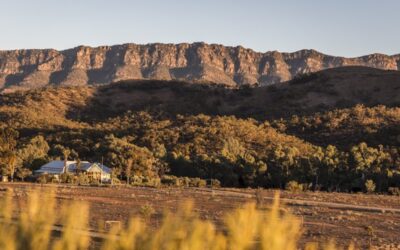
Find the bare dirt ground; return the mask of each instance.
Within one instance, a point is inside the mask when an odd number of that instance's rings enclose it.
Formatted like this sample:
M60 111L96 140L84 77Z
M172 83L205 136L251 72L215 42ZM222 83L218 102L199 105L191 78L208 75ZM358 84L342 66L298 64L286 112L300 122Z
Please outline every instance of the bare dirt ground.
M116 187L88 187L61 185L45 185L22 183L5 183L0 185L0 196L5 194L5 190L12 189L16 200L25 199L27 190L40 189L44 192L55 188L58 204L74 200L87 202L90 206L90 225L92 229L103 228L105 221L119 221L124 225L131 216L142 216L140 211L145 205L153 207L155 212L150 221L151 227L155 228L160 224L164 210L175 211L185 200L193 200L195 211L199 213L202 218L214 221L220 227L225 213L247 202L256 202L266 207L272 202L275 190L233 189L183 188L158 188L126 187L122 186ZM339 245L346 246L352 241L361 249L368 248L370 240L375 247L385 247L381 249L400 249L400 197L383 195L350 194L338 193L312 192L294 193L280 191L281 200L285 207L303 220L303 231L302 242L325 242L330 239L334 239ZM19 210L24 209L19 201Z

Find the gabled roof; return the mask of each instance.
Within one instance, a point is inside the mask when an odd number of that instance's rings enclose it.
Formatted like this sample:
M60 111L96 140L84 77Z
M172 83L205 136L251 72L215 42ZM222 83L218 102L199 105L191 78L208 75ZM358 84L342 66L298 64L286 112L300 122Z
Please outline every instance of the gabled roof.
M86 161L82 161L81 164L81 170L87 171L92 167L96 165L97 166L101 169L102 169L103 172L107 173L111 173L111 169L107 167L106 166L99 163L91 163ZM77 169L77 165L75 161L74 163L69 166L68 169L70 171L75 171Z
M111 174L111 168L108 167L104 165L99 163L94 163L99 166L102 170L103 171L106 173Z
M64 170L64 161L59 160L55 160L48 163L42 166L39 170L35 171L37 173L61 174L62 174ZM97 163L91 163L87 161L81 161L81 170L86 171L88 171L93 165L97 165L101 168L103 172L107 173L111 173L111 169L101 164ZM67 161L66 164L67 167L69 172L74 172L77 168L77 162L75 161Z
M58 160L54 160L56 161L52 161L44 165L38 170L35 172L40 173L59 174L63 173L64 167L64 161ZM72 161L67 161L67 166L71 165L72 164L76 162Z

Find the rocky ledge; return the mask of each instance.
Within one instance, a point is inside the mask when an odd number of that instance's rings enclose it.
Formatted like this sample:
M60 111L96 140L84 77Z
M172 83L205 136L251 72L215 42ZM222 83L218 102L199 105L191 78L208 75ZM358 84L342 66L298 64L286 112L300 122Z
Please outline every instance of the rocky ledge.
M400 55L391 56L380 54L373 54L356 58L335 57L323 54L313 50L303 50L292 53L281 53L276 51L261 53L241 47L228 47L221 45L198 43L192 44L151 44L145 45L129 44L110 46L93 47L82 46L62 51L58 51L53 49L0 51L0 89L17 88L33 88L48 85L72 85L105 84L116 81L133 79L179 80L193 82L207 82L235 86L250 84L267 85L289 80L299 74L319 71L325 69L346 66L365 66L389 70L400 70Z

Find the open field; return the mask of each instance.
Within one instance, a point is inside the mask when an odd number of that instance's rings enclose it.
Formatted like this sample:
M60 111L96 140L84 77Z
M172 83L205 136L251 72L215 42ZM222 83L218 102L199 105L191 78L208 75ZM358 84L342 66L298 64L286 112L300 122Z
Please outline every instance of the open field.
M120 221L124 225L131 216L143 216L141 212L145 206L155 209L149 223L155 228L159 225L162 218L163 211L168 210L175 211L180 204L189 199L194 201L195 209L203 218L214 221L217 225L221 225L225 213L247 202L258 202L260 207L267 207L271 202L275 190L233 189L165 188L158 189L135 187L115 187L111 188L56 185L44 185L21 183L0 184L0 196L4 195L6 190L13 189L14 199L18 202L17 210L23 209L27 191L34 189L41 189L44 193L55 188L58 205L74 200L87 202L90 206L90 225L93 230L97 231L104 226L105 221ZM347 245L352 239L359 248L366 248L371 238L373 246L390 245L400 245L398 234L400 230L400 197L381 195L375 195L307 192L298 194L286 192L281 192L282 201L289 210L303 220L303 230L302 242L319 241L323 242L334 237L339 245Z

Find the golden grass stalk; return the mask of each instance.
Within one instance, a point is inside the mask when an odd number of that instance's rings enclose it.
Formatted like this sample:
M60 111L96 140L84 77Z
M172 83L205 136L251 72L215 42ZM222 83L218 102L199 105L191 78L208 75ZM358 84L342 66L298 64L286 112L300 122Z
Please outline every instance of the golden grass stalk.
M52 228L51 228L55 220L55 200L52 192L49 194L39 196L39 192L28 193L28 199L26 208L22 210L18 217L16 227L16 232L14 238L18 249L32 250L43 249L47 249L49 245Z
M64 206L61 215L61 223L63 226L63 230L61 238L56 240L53 247L53 250L83 250L87 249L89 245L88 226L88 208L87 204L74 202L71 206Z
M217 230L215 224L210 221L200 219L198 215L193 212L193 203L187 202L175 213L168 212L164 214L164 218L159 228L152 230L145 226L145 221L133 217L126 228L113 228L101 246L102 250L220 250L292 250L299 249L299 240L301 233L301 225L300 220L291 214L282 210L279 201L279 195L276 195L273 205L267 212L257 209L255 204L247 204L227 214L221 229ZM11 250L40 250L44 249L61 250L84 250L89 248L88 223L88 205L81 203L73 203L69 205L63 205L60 210L56 209L54 195L39 195L37 191L29 194L26 208L13 219L12 214L13 205L10 193L0 200L0 249ZM321 247L314 243L306 245L306 250L315 250L320 249L333 250L337 249L333 242ZM60 236L51 236L53 227L56 222L60 222L63 229ZM354 249L352 245L349 249Z

